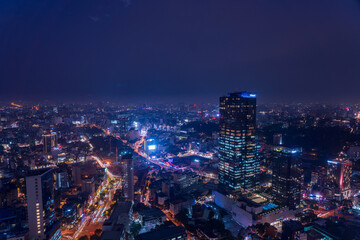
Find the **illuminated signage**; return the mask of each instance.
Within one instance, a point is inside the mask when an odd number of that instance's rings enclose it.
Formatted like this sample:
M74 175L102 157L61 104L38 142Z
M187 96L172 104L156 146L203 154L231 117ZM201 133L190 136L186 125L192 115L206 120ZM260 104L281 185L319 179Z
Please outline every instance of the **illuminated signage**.
M156 149L156 145L149 145L148 148L148 150L155 150Z
M244 98L256 98L257 95L254 93L244 92L243 94L242 92L240 96Z

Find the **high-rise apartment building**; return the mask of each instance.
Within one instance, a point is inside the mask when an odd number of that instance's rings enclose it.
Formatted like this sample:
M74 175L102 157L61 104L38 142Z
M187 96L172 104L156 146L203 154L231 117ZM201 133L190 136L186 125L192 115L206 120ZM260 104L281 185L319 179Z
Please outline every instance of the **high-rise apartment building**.
M86 177L82 179L81 188L82 192L86 192L90 194L90 195L94 194L96 189L95 188L95 181L94 177Z
M220 104L219 108L220 116L219 154L219 182L228 189L237 191L243 189L250 189L258 185L258 176L260 168L260 158L259 156L260 148L257 141L256 134L256 94L248 92L236 92L220 98Z
M333 160L329 160L327 163L327 198L333 198L339 200L346 199L350 198L352 194L351 187L352 162L348 160L342 158L338 158Z
M120 165L121 163L122 175L124 193L124 196L127 200L132 201L134 200L134 170L132 154L125 154L121 156Z
M304 177L303 172L301 161L299 157L301 152L299 149L294 149L282 147L278 147L274 149L272 165L272 194L276 203L286 206L290 209L294 210L299 207L301 199L301 189L303 182Z
M61 238L60 226L59 222L55 221L54 193L54 181L53 170L49 168L45 169L40 169L32 171L26 178L26 191L27 203L28 215L29 237L30 239L43 240L48 239L52 240L56 240Z
M57 136L56 132L53 132L49 133L43 134L43 153L46 154L50 154L53 149L53 148L57 147Z
M76 186L81 186L82 181L81 183L82 174L83 170L82 169L82 165L78 163L77 164L73 164L71 170L72 168L72 178L75 185Z

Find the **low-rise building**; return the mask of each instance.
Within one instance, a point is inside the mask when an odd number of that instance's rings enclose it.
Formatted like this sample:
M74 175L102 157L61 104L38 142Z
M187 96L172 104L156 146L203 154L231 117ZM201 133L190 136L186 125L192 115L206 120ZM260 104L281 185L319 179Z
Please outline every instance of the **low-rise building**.
M245 227L255 225L258 223L273 223L279 220L288 219L294 218L294 211L284 206L279 206L273 203L266 201L260 201L256 202L250 199L243 196L237 199L233 199L218 191L214 191L215 204L224 209L228 212L232 214L232 218L239 224Z
M189 208L195 204L195 199L190 196L180 196L170 201L170 209L169 209L171 214L175 216L175 215L179 213L182 209Z
M154 208L147 209L139 212L138 215L142 226L145 232L149 231L154 228L158 225L160 225L166 221L166 215L158 208L154 207Z
M128 201L123 201L125 202L119 202L115 207L108 220L106 220L103 224L102 228L103 232L101 236L101 240L114 240L123 239L123 238L125 234L130 229L128 229L131 217L132 217L132 202Z

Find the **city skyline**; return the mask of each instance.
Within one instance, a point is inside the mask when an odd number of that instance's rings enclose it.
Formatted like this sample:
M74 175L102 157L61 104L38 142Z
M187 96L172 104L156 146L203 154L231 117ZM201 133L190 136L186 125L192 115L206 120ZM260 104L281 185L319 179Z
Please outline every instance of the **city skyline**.
M360 86L360 0L281 0L275 1L243 0L3 0L0 6L0 240L292 240L360 240Z
M253 238L281 240L293 234L301 238L314 236L344 239L356 239L360 233L354 226L359 215L360 199L360 105L345 105L281 104L257 106L257 93L242 91L219 96L219 104L168 104L149 106L140 105L122 106L107 103L79 104L57 104L21 105L14 103L0 107L0 217L0 237L10 240L50 239L54 240L73 239L85 240L102 239L122 240L126 238L140 240L157 239L162 240L181 239L195 240L216 235L224 239L239 240ZM327 225L318 225L325 221Z

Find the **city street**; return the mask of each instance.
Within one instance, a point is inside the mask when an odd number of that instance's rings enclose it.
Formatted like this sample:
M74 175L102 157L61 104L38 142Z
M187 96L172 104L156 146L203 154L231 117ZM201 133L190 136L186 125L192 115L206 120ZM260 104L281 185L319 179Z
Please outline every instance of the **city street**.
M109 208L112 203L108 196L113 196L116 190L121 188L121 181L117 181L112 185L110 185L108 179L116 179L114 175L109 171L107 171L107 175L109 178L104 179L103 186L99 188L99 192L96 195L94 202L96 202L101 191L105 189L109 189L107 196L104 199L102 203L98 205L94 212L85 212L76 225L71 229L66 229L62 230L62 239L77 239L85 235L89 237L94 234L96 229L101 229L103 222L108 218L104 216L105 211ZM93 159L97 160L100 166L105 166L98 157L92 156Z

